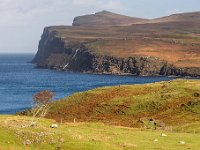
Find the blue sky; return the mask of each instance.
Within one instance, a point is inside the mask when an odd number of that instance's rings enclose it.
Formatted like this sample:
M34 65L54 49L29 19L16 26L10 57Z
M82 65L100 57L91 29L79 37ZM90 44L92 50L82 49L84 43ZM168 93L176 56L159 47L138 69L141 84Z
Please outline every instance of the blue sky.
M127 14L131 15L135 15L140 17L153 18L162 16L169 15L173 13L189 12L196 11L200 11L200 0L124 0L124 5L126 6L125 11Z
M85 14L89 14L103 10L113 11L114 12L136 17L149 18L155 18L168 15L175 13L188 12L196 11L200 11L200 0L31 0L0 0L0 53L17 53L19 52L36 53L39 40L43 30L44 26L59 25L70 25L74 17Z

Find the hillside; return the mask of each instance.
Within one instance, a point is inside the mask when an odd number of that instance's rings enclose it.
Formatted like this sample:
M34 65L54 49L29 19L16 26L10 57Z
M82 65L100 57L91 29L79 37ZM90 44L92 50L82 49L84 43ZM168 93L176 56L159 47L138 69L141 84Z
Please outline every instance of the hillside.
M114 13L107 11L102 11L94 14L81 16L75 17L73 21L72 26L126 26L136 24L141 24L156 23L160 23L179 22L183 22L181 23L188 22L194 22L199 23L200 21L200 12L196 12L182 13L174 14L167 16L162 17L153 19L148 19L133 17L122 15Z
M22 149L26 148L37 149L97 149L128 149L149 150L153 149L174 150L182 150L187 149L198 150L200 145L199 141L200 135L200 80L191 80L177 79L179 80L168 81L142 85L125 85L99 88L92 90L75 94L58 101L52 102L47 117L52 119L43 119L34 127L29 127L23 126L30 123L30 118L23 116L0 116L0 144L0 149ZM58 128L49 128L54 123L59 124ZM27 115L28 111L22 113Z
M168 150L188 150L186 149L198 150L200 145L199 141L200 137L200 134L187 133L163 131L155 131L143 129L144 130L139 129L127 128L113 126L109 126L99 123L71 123L59 124L59 128L50 128L51 124L55 121L44 119L40 120L37 127L22 127L25 125L31 120L27 117L11 116L0 116L0 150L22 150L26 149L37 150L64 150L68 149L73 150L100 150L104 149L115 150L127 150L131 149L144 150L153 150L157 149ZM164 132L168 137L163 137L159 136ZM184 140L185 144L182 144L179 142ZM194 130L194 126L189 126L192 127ZM199 126L200 124L195 124Z
M145 20L134 23L135 18L132 18L134 22L128 25L124 19L130 21L130 17L124 16L103 11L94 15L88 15L76 18L74 22L73 26L62 26L46 27L39 44L38 51L33 61L38 67L62 70L66 71L82 72L104 74L120 74L143 75L147 75L152 76L161 75L190 76L200 76L200 25L198 18L200 18L200 12L192 13L176 14L171 16L150 20ZM106 25L107 24L114 24L114 26ZM98 23L101 19L102 24Z
M83 16L75 17L72 25L75 26L111 26L128 25L133 24L145 21L147 21L147 19L136 18L134 17L130 17L106 11L102 11L91 15L87 15Z
M54 119L60 122L61 118L64 121L73 121L75 117L77 121L82 122L94 122L99 121L103 122L107 124L118 125L130 127L134 127L149 126L149 121L151 120L155 122L156 124L150 127L163 128L171 126L180 126L195 122L200 121L200 80L174 80L172 81L160 82L151 84L139 85L128 85L109 87L99 88L89 91L75 94L69 97L67 97L59 101L54 102L47 117Z
M168 16L155 19L154 19L149 22L155 22L153 23L158 22L195 22L193 21L198 22L200 21L200 17L198 16L200 16L200 12L192 12L190 13L183 13L175 14Z

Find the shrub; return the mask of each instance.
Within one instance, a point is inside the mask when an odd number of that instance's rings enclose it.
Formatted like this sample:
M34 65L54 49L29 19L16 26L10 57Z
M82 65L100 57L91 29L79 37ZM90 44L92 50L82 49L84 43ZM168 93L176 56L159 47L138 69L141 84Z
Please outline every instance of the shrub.
M49 104L53 98L54 94L53 92L49 91L45 90L47 91L42 91L37 93L34 95L33 96L33 106L31 110L32 116L31 122L30 126L32 126L36 125L38 120L46 115L49 109Z

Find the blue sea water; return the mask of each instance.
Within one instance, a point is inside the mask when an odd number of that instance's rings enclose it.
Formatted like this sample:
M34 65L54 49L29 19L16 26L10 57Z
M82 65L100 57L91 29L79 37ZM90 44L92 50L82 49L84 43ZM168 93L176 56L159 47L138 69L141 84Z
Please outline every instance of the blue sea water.
M127 76L100 75L85 74L64 72L44 69L36 69L34 65L29 62L33 59L34 55L32 54L1 54L0 57L0 114L13 114L17 112L31 107L31 102L33 94L42 90L49 90L53 91L56 95L55 94L55 99L59 99L72 94L76 92L84 91L98 87L107 86L117 85L122 84L138 84L151 83L161 81L174 79L167 77L149 77Z

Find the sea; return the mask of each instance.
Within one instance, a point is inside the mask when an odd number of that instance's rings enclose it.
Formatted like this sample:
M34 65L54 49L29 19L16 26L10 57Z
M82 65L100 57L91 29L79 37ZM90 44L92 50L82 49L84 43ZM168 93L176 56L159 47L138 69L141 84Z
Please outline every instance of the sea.
M55 94L54 100L58 100L62 98L70 95L77 92L81 92L99 87L126 84L139 84L152 83L160 81L165 81L175 79L171 77L150 77L128 76L106 75L85 74L81 73L64 72L53 70L44 69L40 69L36 68L34 64L30 63L33 58L34 58L34 54L0 54L0 114L15 114L15 113L32 107L32 95L40 91L45 90L52 90Z

